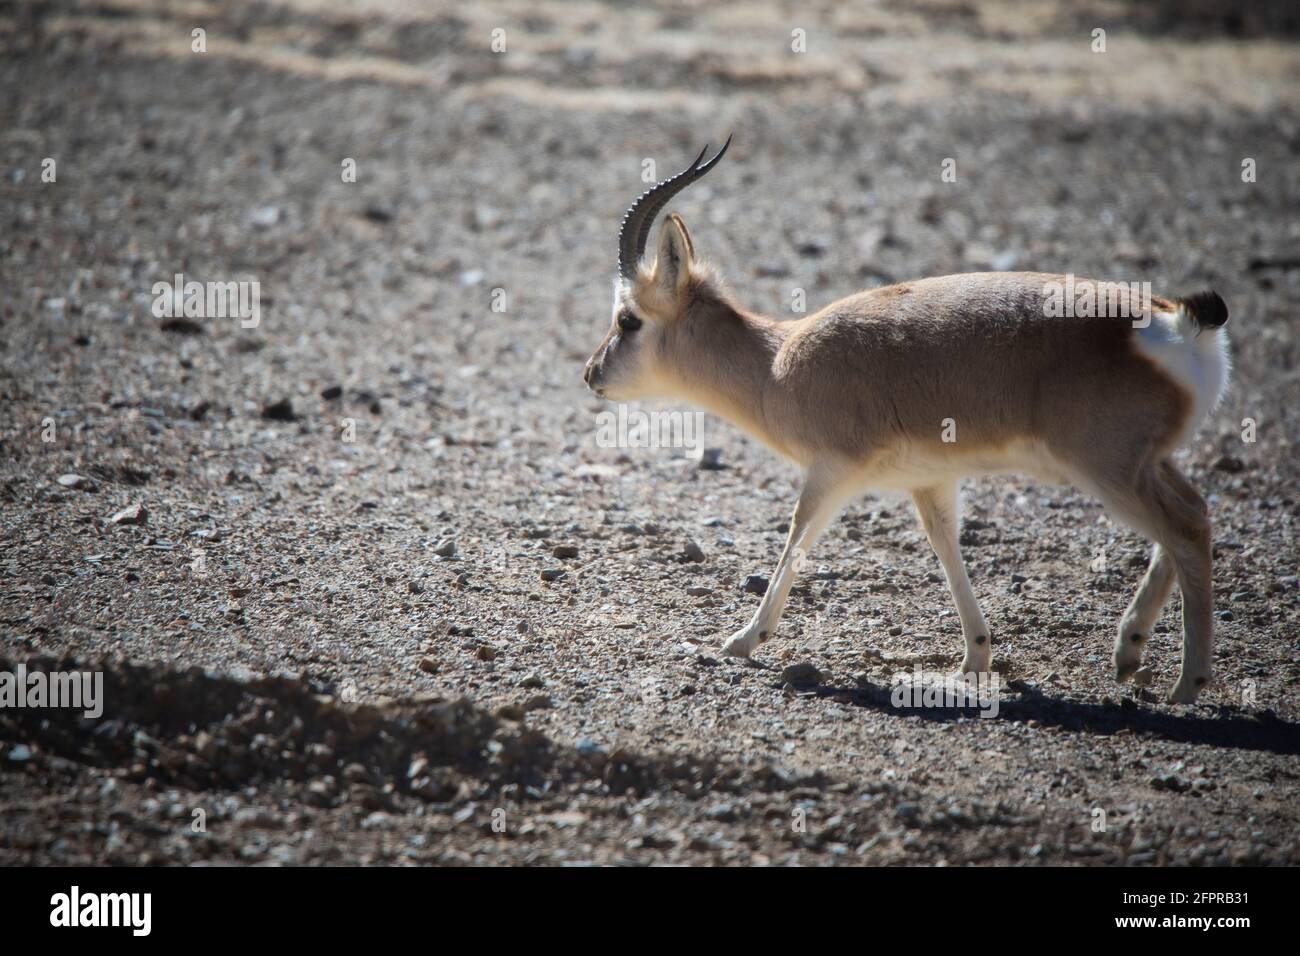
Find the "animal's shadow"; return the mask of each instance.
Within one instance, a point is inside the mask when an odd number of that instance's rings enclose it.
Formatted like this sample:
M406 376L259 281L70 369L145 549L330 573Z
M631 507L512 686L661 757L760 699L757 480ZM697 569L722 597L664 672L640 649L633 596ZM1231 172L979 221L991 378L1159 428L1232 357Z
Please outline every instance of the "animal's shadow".
M1036 687L1016 681L1011 688L1016 696L999 698L996 712L984 719L1010 721L1036 720L1041 726L1105 736L1124 730L1157 736L1170 741L1244 750L1262 751L1283 755L1300 755L1300 724L1284 721L1271 711L1247 712L1234 707L1212 706L1212 716L1156 710L1127 698L1116 704L1091 703L1049 696ZM941 722L981 717L981 707L976 704L941 706L897 705L893 687L871 683L864 683L851 687L820 684L799 688L801 692L891 714Z

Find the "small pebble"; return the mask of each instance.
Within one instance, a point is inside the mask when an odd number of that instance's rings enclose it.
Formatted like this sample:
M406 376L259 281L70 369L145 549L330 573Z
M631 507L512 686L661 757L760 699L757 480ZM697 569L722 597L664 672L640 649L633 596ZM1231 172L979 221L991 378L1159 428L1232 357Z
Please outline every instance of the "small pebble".
M149 514L142 504L136 503L113 514L108 520L109 524L120 525L145 525L148 520Z
M721 460L722 449L718 448L707 448L702 451L698 464L699 470L709 470L713 471L726 469L727 467Z
M679 557L685 562L701 563L706 560L705 553L696 541L688 540Z
M782 670L781 678L783 682L796 686L818 684L823 680L824 675L811 663L804 662L787 666Z
M293 408L291 400L287 397L267 403L263 408L261 414L264 419L277 421L290 422L296 420L297 416Z

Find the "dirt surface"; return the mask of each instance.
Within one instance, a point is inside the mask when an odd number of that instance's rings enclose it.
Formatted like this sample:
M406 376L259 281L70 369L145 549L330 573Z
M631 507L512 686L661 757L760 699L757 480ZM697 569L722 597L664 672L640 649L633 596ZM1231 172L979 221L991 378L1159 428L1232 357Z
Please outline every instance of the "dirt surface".
M0 6L0 591L0 668L102 671L105 712L0 708L0 863L1285 863L1300 863L1300 590L1297 586L1297 299L1300 295L1300 75L1296 18L1287 4L663 4L183 3L115 1ZM964 554L993 632L1003 692L998 714L893 706L892 675L959 664L961 631L936 562L905 499L867 498L852 505L815 551L775 639L753 665L719 657L720 643L754 611L744 578L771 573L798 485L796 471L719 420L705 423L712 469L679 450L599 447L600 402L584 390L580 368L608 322L617 223L651 157L663 176L732 130L737 137L720 169L673 204L749 308L788 316L795 288L813 309L857 289L930 274L1015 267L1151 283L1161 296L1218 288L1233 314L1234 388L1182 457L1215 517L1216 682L1194 707L1163 703L1179 662L1178 602L1170 603L1148 648L1149 688L1110 681L1112 633L1145 565L1146 545L1079 492L1004 478L968 482ZM159 320L151 287L179 273L195 280L260 282L260 322ZM206 29L206 53L191 52L193 28Z

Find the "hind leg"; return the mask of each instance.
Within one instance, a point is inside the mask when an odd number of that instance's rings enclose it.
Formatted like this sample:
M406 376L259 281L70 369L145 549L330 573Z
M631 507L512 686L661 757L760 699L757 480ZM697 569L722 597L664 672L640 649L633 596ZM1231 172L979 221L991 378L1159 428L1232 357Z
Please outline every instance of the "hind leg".
M1139 587L1121 620L1114 647L1115 680L1122 682L1130 678L1140 667L1143 648L1172 590L1176 576L1173 563L1164 549L1157 543L1153 548L1149 566Z
M1182 595L1183 647L1181 671L1168 699L1176 703L1192 703L1211 677L1213 635L1210 520L1204 499L1171 462L1167 460L1142 469L1135 484L1101 482L1093 486L1111 511L1154 540L1171 566ZM1163 573L1156 559L1130 608L1150 612ZM1123 657L1116 664L1118 670Z
M1200 494L1171 462L1165 461L1157 468L1162 480L1154 487L1153 496L1172 524L1172 537L1168 544L1175 566L1177 579L1182 593L1183 639L1182 665L1179 677L1169 696L1171 703L1192 703L1211 678L1213 647L1213 610L1211 526L1206 503Z

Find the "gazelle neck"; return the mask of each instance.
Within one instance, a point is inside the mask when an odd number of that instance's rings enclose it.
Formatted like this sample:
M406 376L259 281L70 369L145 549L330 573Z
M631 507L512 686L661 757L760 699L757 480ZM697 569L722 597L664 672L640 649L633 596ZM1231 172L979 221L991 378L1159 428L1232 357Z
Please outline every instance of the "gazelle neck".
M783 454L791 454L771 429L765 407L773 399L774 363L787 333L777 321L741 309L722 299L707 299L693 307L692 330L689 341L674 358L677 371L676 391L684 399L726 419Z

